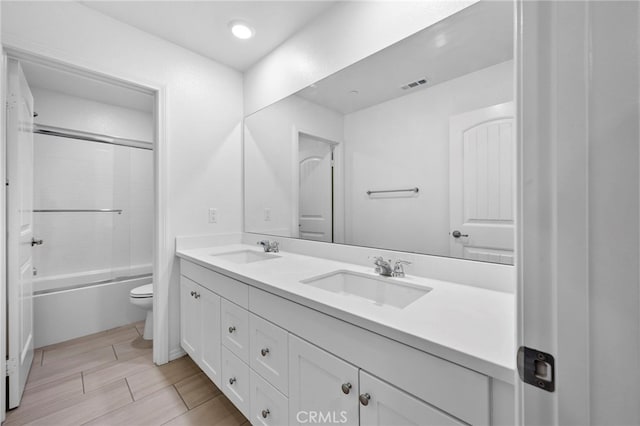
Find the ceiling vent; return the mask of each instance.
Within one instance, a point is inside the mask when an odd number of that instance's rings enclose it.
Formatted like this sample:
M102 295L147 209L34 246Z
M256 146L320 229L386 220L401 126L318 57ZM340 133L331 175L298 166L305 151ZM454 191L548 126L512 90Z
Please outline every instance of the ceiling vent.
M425 84L428 82L426 78L424 78L413 82L411 82L401 87L402 90L406 90L415 88Z

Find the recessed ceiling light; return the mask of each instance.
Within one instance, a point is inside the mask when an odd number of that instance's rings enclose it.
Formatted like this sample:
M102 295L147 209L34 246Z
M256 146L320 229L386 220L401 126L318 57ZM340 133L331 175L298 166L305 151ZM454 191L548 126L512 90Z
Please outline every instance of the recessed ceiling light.
M240 39L249 39L253 37L255 33L254 29L246 23L242 21L236 21L238 20L229 22L229 27L231 31L234 36Z

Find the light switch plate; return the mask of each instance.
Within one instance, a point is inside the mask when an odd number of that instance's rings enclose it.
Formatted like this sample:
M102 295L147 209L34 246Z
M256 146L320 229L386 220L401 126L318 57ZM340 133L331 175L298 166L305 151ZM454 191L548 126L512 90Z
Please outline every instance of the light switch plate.
M217 223L218 217L218 213L216 208L209 208L209 223Z

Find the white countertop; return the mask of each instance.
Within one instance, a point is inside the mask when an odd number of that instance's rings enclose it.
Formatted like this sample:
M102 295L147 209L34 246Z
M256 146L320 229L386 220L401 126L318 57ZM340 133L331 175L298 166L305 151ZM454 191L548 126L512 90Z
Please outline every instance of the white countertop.
M375 277L372 266L368 267L281 251L278 258L241 264L215 257L215 254L244 250L263 251L251 245L234 244L230 245L176 251L178 256L256 287L374 332L508 383L514 383L515 355L515 300L512 294L408 275L403 279L393 278L413 285L431 287L431 291L403 309L377 305L360 298L347 296L317 288L300 282L306 279L338 270L347 270L369 274Z

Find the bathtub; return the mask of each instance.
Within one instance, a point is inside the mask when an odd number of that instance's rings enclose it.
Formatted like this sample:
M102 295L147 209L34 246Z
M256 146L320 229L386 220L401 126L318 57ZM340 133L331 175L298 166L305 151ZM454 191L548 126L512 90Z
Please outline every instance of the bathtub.
M129 303L129 293L132 288L153 282L149 267L137 269L127 268L126 273L137 272L141 273L131 276L118 277L119 271L95 271L79 274L41 278L34 280L34 346L37 348L140 321L145 319L146 311Z

